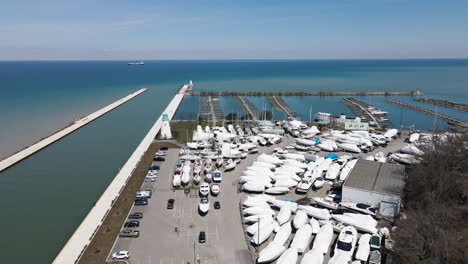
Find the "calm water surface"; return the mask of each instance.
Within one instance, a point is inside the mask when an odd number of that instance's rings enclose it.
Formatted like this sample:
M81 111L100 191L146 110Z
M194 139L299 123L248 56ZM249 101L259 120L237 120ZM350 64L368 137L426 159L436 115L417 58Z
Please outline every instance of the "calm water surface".
M66 125L77 118L90 113L140 88L147 87L148 91L94 122L6 171L0 174L0 226L4 227L0 241L3 263L50 263L56 255L160 114L182 83L193 79L198 90L279 91L401 91L422 90L426 95L468 103L468 60L333 60L329 61L147 61L143 67L129 67L124 61L42 62L0 62L0 157L7 155ZM300 118L308 120L310 105L315 111L352 114L336 97L284 97L285 101L298 112ZM420 128L432 128L433 117L385 103L385 98L365 97L362 100L390 112L389 117L397 124L415 124ZM182 119L193 119L198 109L198 98L186 97L176 117ZM219 98L225 113L240 111L239 104L234 98ZM467 113L439 107L437 110L468 121ZM258 109L272 109L264 97L251 98ZM283 118L283 113L274 111L274 118ZM410 97L398 97L397 99L413 102ZM443 127L446 122L439 120L436 126ZM435 106L420 104L430 108Z

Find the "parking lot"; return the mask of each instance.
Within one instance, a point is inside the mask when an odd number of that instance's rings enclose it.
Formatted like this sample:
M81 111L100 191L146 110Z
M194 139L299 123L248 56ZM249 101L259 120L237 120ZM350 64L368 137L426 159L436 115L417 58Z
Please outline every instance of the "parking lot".
M166 264L179 263L183 264L192 263L252 263L255 256L255 249L245 241L251 238L246 236L243 229L239 205L240 201L244 199L247 193L239 192L238 179L242 172L255 161L259 154L263 153L272 154L275 147L285 147L294 141L287 136L280 145L276 145L269 147L259 147L260 150L258 154L250 155L239 164L233 171L224 172L219 195L215 197L209 194L210 207L209 212L204 216L200 215L198 208L199 201L198 189L192 189L191 193L186 193L182 190L173 190L171 185L175 164L178 159L179 148L170 148L167 152L166 160L162 162L154 162L153 165L160 165L161 169L155 182L145 182L141 190L152 190L153 194L147 206L134 206L130 212L141 212L145 215L140 221L140 238L118 238L109 256L114 252L121 250L128 250L131 256L127 263L138 264L148 264L153 263ZM310 191L305 195L292 192L277 197L284 199L295 200L305 197L325 197L330 185L326 185L317 191ZM388 152L402 144L402 139L398 139L384 151ZM199 231L204 231L206 235L206 243L198 243ZM175 199L174 209L167 209L167 199ZM218 210L214 209L213 205L215 201L219 201L222 207ZM325 262L329 259L330 253L325 256ZM383 151L380 147L372 152ZM259 249L263 248L269 243L264 243ZM325 155L328 153L324 152L319 155ZM345 154L338 151L338 155Z
M207 215L201 216L198 211L199 198L197 189L191 193L197 193L196 197L181 190L172 190L171 183L174 167L177 160L179 149L172 148L167 151L166 161L162 162L155 162L154 165L160 165L161 169L155 182L144 182L142 190L151 189L154 193L147 206L134 206L130 212L141 212L145 215L140 221L140 238L118 238L115 243L110 255L114 252L121 250L129 250L131 258L127 261L132 264L167 263L249 263L251 259L244 237L239 212L239 195L237 191L237 182L236 171L223 174L223 179L220 185L221 191L217 197L209 196L210 209ZM199 231L204 231L206 235L206 243L198 243ZM167 199L175 199L174 209L167 209ZM221 209L217 210L213 208L214 201L220 201Z

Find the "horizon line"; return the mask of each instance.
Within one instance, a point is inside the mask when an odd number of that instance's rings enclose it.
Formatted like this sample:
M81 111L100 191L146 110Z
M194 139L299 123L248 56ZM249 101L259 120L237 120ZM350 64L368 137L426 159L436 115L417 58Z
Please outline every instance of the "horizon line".
M337 58L323 59L298 59L294 58L288 59L289 58L277 59L267 59L263 58L255 59L13 59L15 60L9 59L0 59L0 62L16 62L20 61L29 62L38 62L73 61L124 61L128 62L143 61L335 61L368 60L368 61L375 60L468 60L468 57L464 58L451 58L436 57L432 58L345 58L341 59Z

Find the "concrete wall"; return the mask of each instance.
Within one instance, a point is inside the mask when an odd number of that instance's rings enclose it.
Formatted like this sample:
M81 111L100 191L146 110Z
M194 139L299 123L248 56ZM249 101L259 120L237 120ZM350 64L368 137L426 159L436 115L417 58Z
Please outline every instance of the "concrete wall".
M106 217L114 203L122 191L125 185L131 176L138 163L141 159L160 130L162 125L162 114L157 120L144 138L104 192L100 198L74 233L54 260L53 264L60 264L77 263L90 242ZM167 113L169 121L173 117L183 97L188 85L184 85L180 90L178 94L176 94L163 113Z
M378 208L382 205L382 212L388 211L389 204L394 204L396 210L395 215L387 215L393 217L399 215L399 211L401 199L401 197L393 195L374 192L366 190L358 189L344 186L342 190L342 201L344 202L363 203L368 204L374 206ZM384 207L386 208L384 211Z

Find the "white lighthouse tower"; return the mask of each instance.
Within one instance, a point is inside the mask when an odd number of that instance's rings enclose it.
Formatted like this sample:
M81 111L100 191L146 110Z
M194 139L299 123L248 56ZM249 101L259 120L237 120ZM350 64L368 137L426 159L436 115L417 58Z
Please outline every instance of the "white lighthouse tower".
M172 137L172 135L170 127L170 123L169 121L168 114L164 113L163 115L162 122L161 134L160 138L165 139L171 139Z

